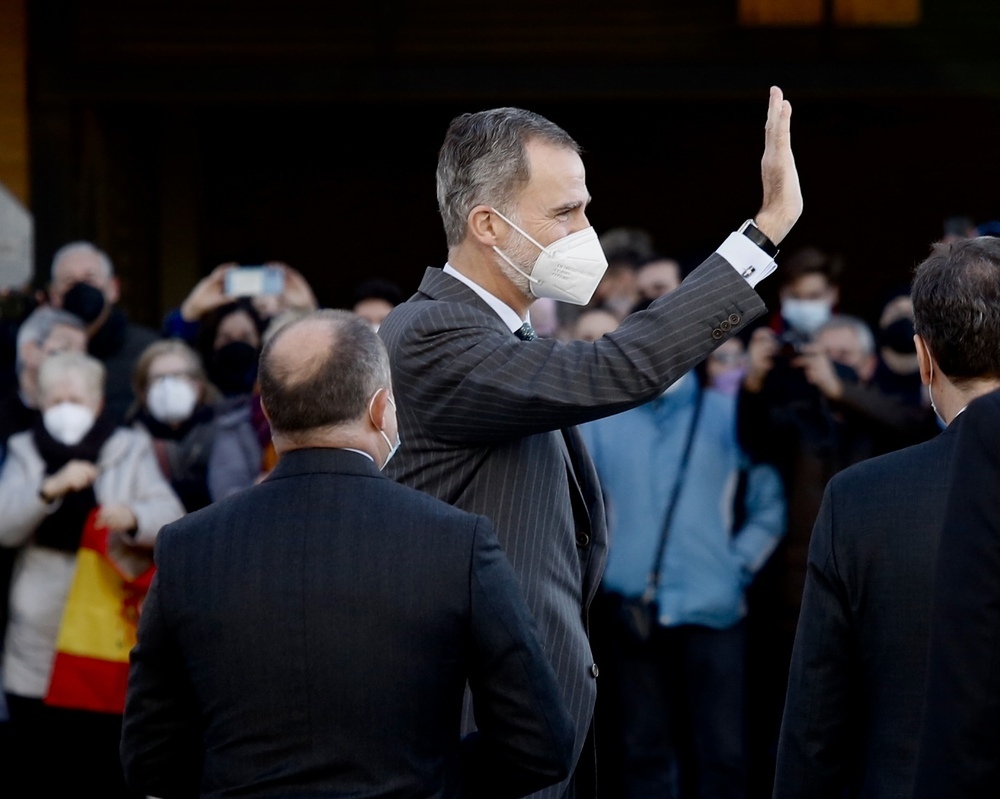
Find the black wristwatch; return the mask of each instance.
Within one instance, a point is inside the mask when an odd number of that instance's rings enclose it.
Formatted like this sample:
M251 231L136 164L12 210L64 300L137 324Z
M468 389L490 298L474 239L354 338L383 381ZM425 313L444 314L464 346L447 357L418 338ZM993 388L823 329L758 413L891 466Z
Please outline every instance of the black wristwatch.
M776 258L779 251L777 246L758 228L753 218L749 218L739 229L739 232L743 234L768 255L772 259Z

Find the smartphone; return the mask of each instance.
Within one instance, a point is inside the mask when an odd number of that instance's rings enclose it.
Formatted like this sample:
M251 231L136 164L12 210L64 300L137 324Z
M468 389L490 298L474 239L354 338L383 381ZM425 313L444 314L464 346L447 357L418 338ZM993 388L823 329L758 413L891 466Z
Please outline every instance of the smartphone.
M264 295L278 295L284 292L284 273L280 267L260 266L238 266L231 269L225 274L224 283L224 290L227 295L237 297L252 297Z

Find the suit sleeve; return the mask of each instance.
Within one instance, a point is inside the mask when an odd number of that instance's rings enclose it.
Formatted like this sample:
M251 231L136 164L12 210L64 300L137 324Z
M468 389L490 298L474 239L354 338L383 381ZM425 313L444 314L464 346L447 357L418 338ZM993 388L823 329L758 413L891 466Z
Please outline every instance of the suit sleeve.
M394 382L406 398L408 408L434 438L448 442L493 442L572 426L626 410L652 398L766 309L760 298L722 257L715 254L685 279L681 286L643 311L632 314L613 332L596 342L563 342L542 338L526 343L498 329L495 320L479 309L459 303L419 302L398 310L386 320L384 337L392 360Z
M1000 394L994 393L972 403L961 415L944 520L936 563L926 697L914 795L918 799L995 797L1000 783L1000 489Z
M844 584L839 573L835 541L834 480L827 488L810 543L806 581L791 661L786 699L779 740L773 799L840 799L844 794L848 764L852 761L852 724L850 709L857 700L852 678L853 669L849 607Z
M159 565L163 561L162 550L169 537L169 530L156 542L158 569L142 609L136 645L131 652L127 694L123 719L120 753L126 781L131 790L163 799L183 799L199 796L202 767L202 735L201 716L193 687L187 678L179 647L169 628L164 608L165 583L170 578Z
M574 756L574 723L564 703L553 669L536 635L535 624L520 591L517 579L486 518L480 518L476 528L470 578L470 669L469 680L477 730L463 740L463 795L495 799L521 797L567 778Z

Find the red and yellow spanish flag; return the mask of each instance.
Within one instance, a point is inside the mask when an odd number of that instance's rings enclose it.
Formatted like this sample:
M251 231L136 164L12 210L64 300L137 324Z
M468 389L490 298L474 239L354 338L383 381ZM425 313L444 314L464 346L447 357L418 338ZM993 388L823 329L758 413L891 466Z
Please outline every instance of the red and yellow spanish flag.
M76 569L61 621L57 640L55 660L45 703L55 706L118 714L123 713L129 665L129 653L135 643L139 612L155 571L151 557L124 559L108 551L108 529L95 526L96 508L87 519L77 556Z

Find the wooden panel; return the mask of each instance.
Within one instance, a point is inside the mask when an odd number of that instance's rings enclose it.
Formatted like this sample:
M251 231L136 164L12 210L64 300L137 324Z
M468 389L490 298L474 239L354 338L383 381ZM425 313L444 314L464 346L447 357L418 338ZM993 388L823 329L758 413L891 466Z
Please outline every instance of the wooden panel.
M834 20L838 26L864 26L915 25L921 20L921 0L834 0Z
M26 27L25 0L3 0L0 4L0 180L23 204L28 205L29 195L26 95Z
M747 27L764 26L812 26L821 25L824 20L824 0L739 0L738 14L740 24Z

